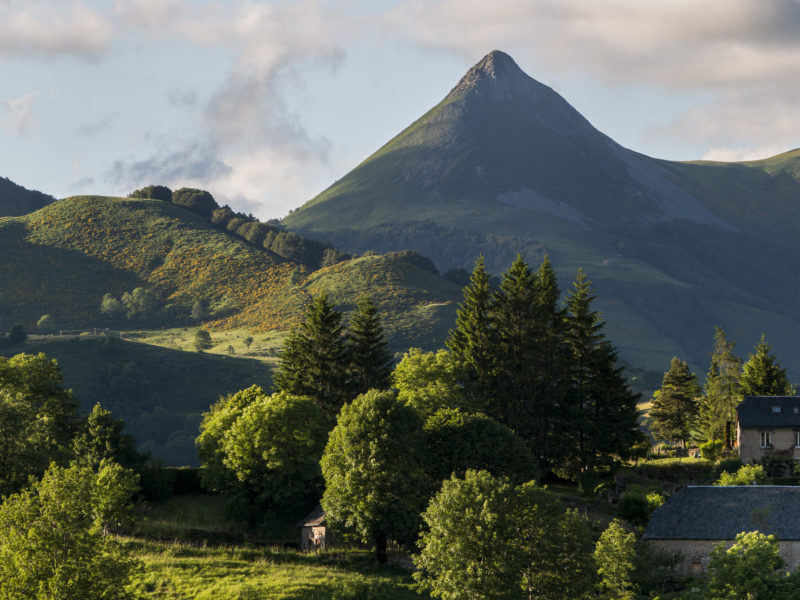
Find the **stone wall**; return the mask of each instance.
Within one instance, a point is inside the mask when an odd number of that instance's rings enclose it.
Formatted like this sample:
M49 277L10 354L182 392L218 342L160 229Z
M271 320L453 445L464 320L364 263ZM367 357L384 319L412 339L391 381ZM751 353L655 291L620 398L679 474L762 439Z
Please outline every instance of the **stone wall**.
M674 554L679 553L683 556L681 560L676 566L676 572L682 574L697 574L706 570L709 559L709 554L715 546L724 541L722 540L647 540L652 548ZM800 540L796 541L779 541L780 553L786 562L787 570L794 570L800 563ZM724 540L725 544L728 548L733 544L733 540Z

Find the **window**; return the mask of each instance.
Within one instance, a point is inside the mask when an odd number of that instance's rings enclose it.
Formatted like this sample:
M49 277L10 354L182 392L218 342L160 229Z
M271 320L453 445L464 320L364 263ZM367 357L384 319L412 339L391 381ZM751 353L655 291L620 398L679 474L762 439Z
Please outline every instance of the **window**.
M768 448L772 446L772 440L771 442L772 435L772 431L761 431L760 434L760 442L762 448Z
M780 413L781 411L781 406L777 405L773 405L772 408L772 412L775 413Z
M800 430L795 430L794 433L795 447L800 448Z
M702 563L698 561L696 562L692 562L690 567L691 573L692 575L696 576L701 575L703 571L702 564Z

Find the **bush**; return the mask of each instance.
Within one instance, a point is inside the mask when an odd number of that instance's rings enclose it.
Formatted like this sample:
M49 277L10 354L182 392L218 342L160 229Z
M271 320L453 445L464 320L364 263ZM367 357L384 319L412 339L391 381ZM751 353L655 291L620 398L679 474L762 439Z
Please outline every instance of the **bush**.
M22 325L18 324L14 324L11 328L8 338L9 345L13 345L22 343L27 340L27 334L24 329Z
M723 449L723 440L710 440L700 446L701 455L705 459L712 461L716 461Z
M127 196L130 198L134 198L155 199L170 202L173 194L170 188L159 185L152 185L136 190Z
M213 211L219 207L217 203L208 191L190 188L182 188L172 193L171 199L173 204L184 207L193 212L210 220L212 216Z
M208 331L203 329L199 329L196 333L194 339L194 345L196 349L201 352L211 348L213 344L211 337Z
M754 485L763 484L766 479L766 474L763 465L743 465L735 473L723 472L714 485L721 486L731 486Z
M724 473L735 473L738 469L742 467L742 461L737 457L731 457L722 460L717 466L715 470L715 479L717 479Z
M634 484L629 486L620 497L618 507L618 515L632 525L645 527L648 521L650 514L663 503L665 499L661 489L654 487L646 488L642 486Z
M53 333L56 329L56 325L55 318L50 314L44 314L37 322L37 329L42 333Z

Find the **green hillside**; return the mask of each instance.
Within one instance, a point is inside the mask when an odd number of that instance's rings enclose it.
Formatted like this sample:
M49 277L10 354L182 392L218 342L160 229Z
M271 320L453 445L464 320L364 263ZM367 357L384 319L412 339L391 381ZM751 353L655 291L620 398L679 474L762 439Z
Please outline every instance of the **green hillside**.
M26 214L34 211L56 200L51 196L34 190L30 190L18 185L4 177L0 177L0 217L7 216L16 216Z
M212 226L209 221L182 208L160 200L89 196L64 199L26 216L0 218L0 278L4 283L0 305L0 326L19 321L31 331L42 314L52 314L60 329L109 326L119 329L143 329L203 323L212 330L246 327L254 331L286 330L299 321L312 295L330 287L343 308L354 304L360 294L369 293L384 312L394 317L387 330L400 346L405 339L425 342L426 332L436 325L438 311L431 306L450 303L461 297L458 287L400 255L347 261L313 272L306 265L284 258ZM157 306L141 318L111 320L99 311L105 293L118 298L136 288L150 289L157 299ZM202 317L191 317L193 305L200 300L207 309ZM378 263L382 278L373 276Z
M583 268L597 288L599 303L608 321L607 331L628 363L647 369L665 370L674 354L689 360L695 370L705 372L715 323L725 328L744 356L764 330L795 381L800 380L800 357L795 342L800 331L795 299L800 293L800 255L795 244L800 227L800 150L746 163L674 162L655 159L626 149L596 129L557 93L523 73L510 57L495 50L470 69L445 99L346 175L284 220L284 225L350 252L414 249L432 258L440 270L471 268L476 255L482 253L494 274L506 269L518 252L534 263L548 253L565 288L578 268Z
M126 432L133 435L139 448L176 465L197 465L194 443L202 413L221 396L256 384L269 389L271 377L271 366L262 361L238 356L233 357L176 350L140 343L122 341L111 336L61 338L55 337L34 341L1 350L5 354L44 352L48 357L56 359L62 369L65 387L72 389L84 412L88 412L98 402L116 417L125 419Z

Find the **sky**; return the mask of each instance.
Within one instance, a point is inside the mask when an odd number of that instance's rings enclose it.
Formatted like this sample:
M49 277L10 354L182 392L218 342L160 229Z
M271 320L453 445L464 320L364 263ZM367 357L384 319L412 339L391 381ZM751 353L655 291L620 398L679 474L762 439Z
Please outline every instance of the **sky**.
M596 127L628 148L656 157L677 160L745 160L768 157L800 146L800 0L377 0L307 0L285 1L225 0L0 0L0 176L60 198L78 194L123 195L149 184L208 189L220 203L265 219L281 218L337 180L442 99L472 65L495 48L509 53L527 74L556 90Z

